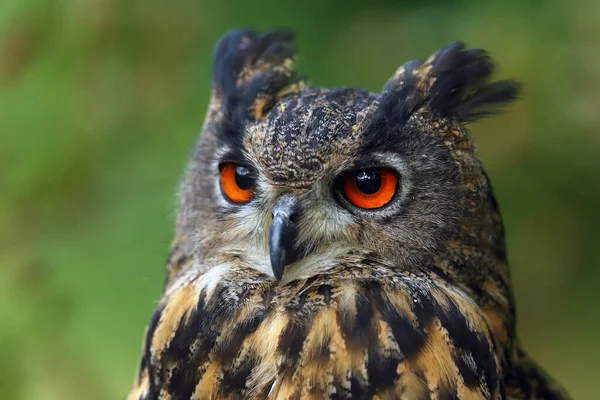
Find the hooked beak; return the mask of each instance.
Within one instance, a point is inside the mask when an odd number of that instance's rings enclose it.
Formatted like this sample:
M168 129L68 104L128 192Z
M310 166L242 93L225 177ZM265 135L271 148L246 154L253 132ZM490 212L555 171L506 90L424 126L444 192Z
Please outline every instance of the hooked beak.
M297 229L295 223L298 211L298 202L296 198L292 196L287 195L278 200L272 210L273 218L269 233L269 247L270 259L273 272L276 279L280 280L287 265L297 260L297 253L295 247L295 243L297 236Z

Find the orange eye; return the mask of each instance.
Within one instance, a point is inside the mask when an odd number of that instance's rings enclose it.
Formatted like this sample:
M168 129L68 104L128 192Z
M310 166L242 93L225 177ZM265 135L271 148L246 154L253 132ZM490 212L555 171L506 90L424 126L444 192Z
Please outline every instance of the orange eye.
M386 168L377 168L375 169L368 169L345 173L343 180L343 188L345 195L350 202L356 206L365 209L375 209L383 207L392 200L396 192L398 184L398 176L393 170Z
M251 200L254 194L254 178L250 169L242 165L235 163L225 163L221 169L221 188L225 195L231 202L239 204L247 202Z

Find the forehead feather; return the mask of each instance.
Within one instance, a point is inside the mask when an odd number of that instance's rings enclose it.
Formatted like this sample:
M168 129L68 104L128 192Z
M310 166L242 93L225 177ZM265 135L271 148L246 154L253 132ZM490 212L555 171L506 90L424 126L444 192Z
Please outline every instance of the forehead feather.
M375 95L363 90L345 88L331 90L306 88L283 99L269 112L264 120L246 127L243 143L246 154L273 182L279 182L296 187L304 187L309 186L332 166L334 167L356 151L362 143L361 135L354 129L358 113L366 108L374 100Z

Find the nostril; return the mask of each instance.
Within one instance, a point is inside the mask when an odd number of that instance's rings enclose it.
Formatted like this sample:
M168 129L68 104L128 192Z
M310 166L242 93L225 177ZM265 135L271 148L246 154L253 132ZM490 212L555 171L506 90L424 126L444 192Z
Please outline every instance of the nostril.
M298 219L298 213L291 213L293 214L289 215L289 219L292 223L296 223Z
M274 220L278 218L283 218L288 221L292 223L296 223L298 219L300 212L299 214L298 200L294 197L290 195L283 195L277 202L273 207L271 211L272 216Z
M298 220L298 213L291 213L293 214L286 215L284 214L285 217L291 222L295 224ZM272 211L271 213L272 219L274 219L276 215L275 216L275 212ZM279 215L281 215L281 213L276 213Z

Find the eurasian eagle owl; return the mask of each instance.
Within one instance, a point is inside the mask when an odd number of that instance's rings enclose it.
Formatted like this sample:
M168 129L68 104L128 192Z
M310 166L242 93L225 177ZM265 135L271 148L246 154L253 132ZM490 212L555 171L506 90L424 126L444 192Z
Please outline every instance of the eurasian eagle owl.
M398 68L379 94L355 88L327 89L308 87L295 68L292 35L284 30L265 33L236 31L226 34L216 46L212 95L202 134L182 184L175 239L169 259L169 271L162 298L148 327L142 361L130 399L555 399L565 396L531 362L516 340L514 308L501 216L492 189L465 124L495 111L517 97L518 85L511 81L489 83L494 67L485 50L466 50L461 42L448 46L425 61L411 61Z

